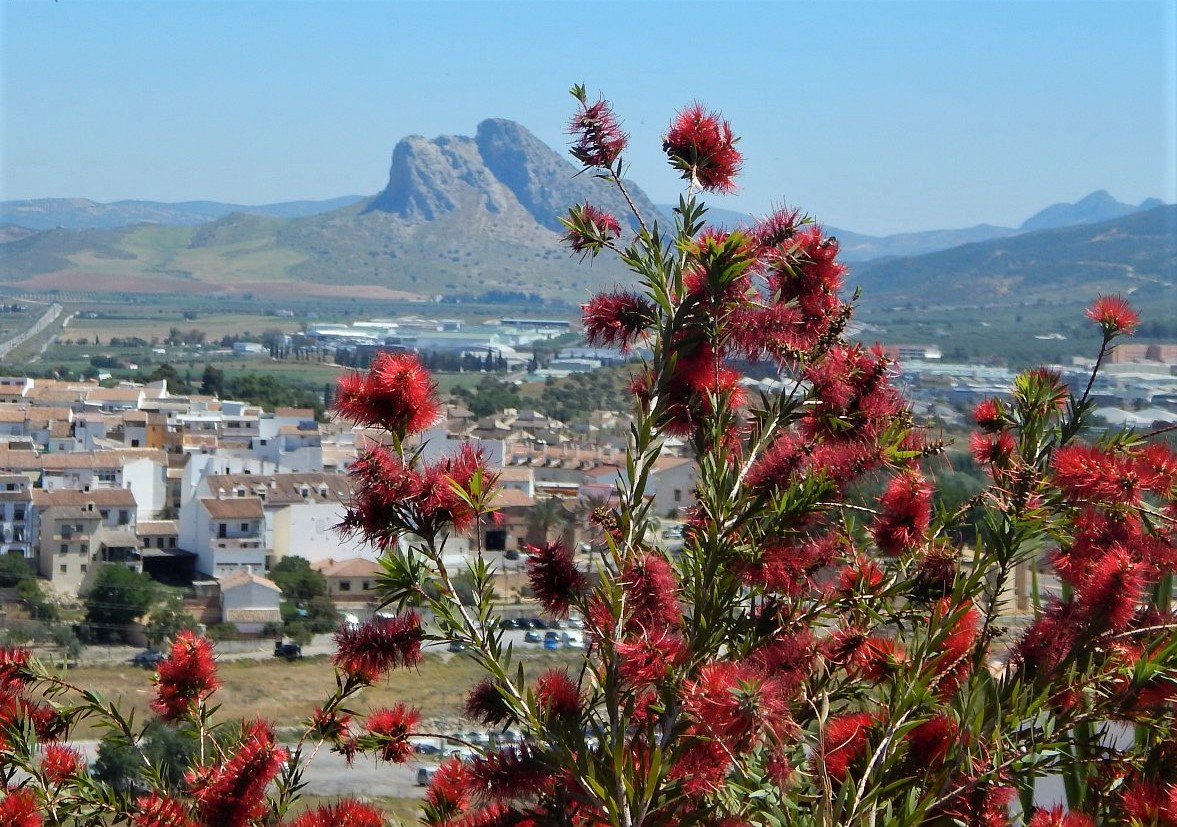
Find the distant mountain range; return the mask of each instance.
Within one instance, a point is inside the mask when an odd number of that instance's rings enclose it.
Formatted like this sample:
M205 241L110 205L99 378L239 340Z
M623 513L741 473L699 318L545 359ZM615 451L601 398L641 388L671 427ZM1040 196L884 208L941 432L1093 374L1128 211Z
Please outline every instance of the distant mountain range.
M176 291L386 297L425 297L439 295L532 294L580 302L596 289L630 281L629 273L608 255L583 264L561 246L559 218L571 204L589 201L620 216L630 213L617 191L576 167L517 123L492 118L479 124L474 136L406 137L394 147L388 185L375 196L252 206L198 202L173 204L139 201L100 204L83 199L50 199L0 203L0 283L22 291L153 292ZM853 278L878 300L905 301L944 291L958 278L1014 301L1036 300L1059 284L1084 292L1089 284L1124 283L1134 287L1174 282L1173 208L1152 199L1136 206L1120 203L1101 190L1073 204L1056 204L1038 212L1017 229L986 226L875 237L827 227L841 241L844 260L859 262ZM635 183L626 182L632 199L646 217L670 210L654 206ZM751 217L714 209L708 219L727 226L751 223Z

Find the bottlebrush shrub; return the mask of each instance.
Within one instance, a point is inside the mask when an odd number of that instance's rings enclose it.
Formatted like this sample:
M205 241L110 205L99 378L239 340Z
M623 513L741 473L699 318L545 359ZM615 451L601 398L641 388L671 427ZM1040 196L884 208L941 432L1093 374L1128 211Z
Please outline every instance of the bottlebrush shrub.
M215 737L208 705L217 685L205 644L184 635L160 671L156 711L196 733L201 751L180 789L168 789L157 768L147 767L148 793L126 794L93 781L64 753L48 750L80 715L100 715L128 743L142 738L114 708L48 674L19 650L0 657L4 824L129 822L136 825L381 824L380 814L352 800L290 818L307 754L319 747L404 761L421 715L403 703L361 716L345 700L392 669L414 666L426 641L461 641L486 674L465 701L471 719L524 732L522 744L443 761L423 799L426 825L972 825L1177 824L1177 622L1173 610L1177 459L1163 444L1132 433L1090 433L1091 383L1110 347L1138 323L1133 309L1118 296L1099 297L1088 314L1103 336L1091 381L1076 394L1050 369L1023 372L1008 397L979 404L970 449L992 478L988 489L953 514L933 510L934 476L922 465L943 447L920 427L892 383L895 367L880 350L844 338L851 314L836 242L798 211L782 209L755 226L727 231L707 227L700 191L731 192L742 161L731 125L698 103L674 116L663 144L670 163L688 183L670 229L634 211L635 235L624 237L625 222L590 204L575 205L563 222L574 255L616 254L634 273L637 287L600 295L585 304L584 331L593 343L646 350L632 385L635 418L614 505L596 509L592 570L558 542L530 549L528 581L545 612L583 617L589 644L576 668L531 671L516 658L496 620L492 562L478 553L466 572L451 571L441 551L446 537L494 519L495 474L475 447L426 464L412 441L439 409L430 380L411 356L399 355L371 374L344 379L341 412L390 434L352 467L358 491L341 529L382 548L381 596L396 613L338 634L337 687L293 746L278 745L264 722L245 722L232 737ZM651 542L652 470L671 436L689 445L699 471L680 551L672 556ZM609 104L576 89L572 155L630 201L621 173L628 139ZM771 394L747 391L737 365L752 359L774 363L783 389ZM1024 576L1033 602L1021 615L1011 613L1007 586ZM957 546L963 515L980 511L976 545ZM1035 795L1035 784L1055 776L1066 802ZM1057 594L1036 587L1040 571L1057 577ZM457 576L473 586L473 604L458 595ZM434 620L423 626L415 611L423 606Z

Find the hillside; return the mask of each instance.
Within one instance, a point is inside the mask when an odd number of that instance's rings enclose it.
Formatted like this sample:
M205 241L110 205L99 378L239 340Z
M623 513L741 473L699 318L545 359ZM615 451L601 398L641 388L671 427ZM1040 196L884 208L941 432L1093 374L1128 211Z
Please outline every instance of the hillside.
M1091 300L1098 292L1135 295L1137 305L1156 302L1163 308L1177 308L1177 205L1164 205L1109 221L1040 231L964 245L932 254L860 264L852 269L848 284L861 286L866 305L937 307L1009 306Z
M394 148L388 185L378 195L325 213L292 219L237 212L195 227L142 224L116 229L74 231L55 229L29 235L10 230L0 251L4 259L0 282L18 290L158 293L177 290L230 293L428 297L440 294L480 295L488 291L514 291L581 301L594 290L627 277L621 266L603 257L589 266L570 256L560 242L559 218L571 204L588 200L623 217L625 202L606 184L580 170L519 125L502 119L481 122L475 137L405 138ZM636 204L649 215L657 211L641 191L630 184Z

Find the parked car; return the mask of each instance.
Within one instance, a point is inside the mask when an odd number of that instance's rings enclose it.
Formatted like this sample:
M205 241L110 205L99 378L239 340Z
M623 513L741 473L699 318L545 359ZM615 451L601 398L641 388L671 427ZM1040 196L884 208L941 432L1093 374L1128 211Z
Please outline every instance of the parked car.
M543 643L545 649L558 649L561 642L561 633L554 631L549 631L545 633Z
M456 641L450 641L448 645L448 652L457 653L465 652L467 648L463 642L454 640Z
M543 639L538 631L534 630L528 630L525 634L524 641L532 643L539 643Z
M300 659L302 656L301 645L291 642L275 641L273 657L281 657L290 660Z
M423 766L418 769L416 780L418 786L428 786L431 782L437 771L437 767L427 767Z
M567 631L563 633L563 641L565 648L581 649L585 648L585 638L582 632L576 631Z
M166 659L165 655L158 651L148 649L137 653L131 660L133 665L145 668L154 668L162 661Z

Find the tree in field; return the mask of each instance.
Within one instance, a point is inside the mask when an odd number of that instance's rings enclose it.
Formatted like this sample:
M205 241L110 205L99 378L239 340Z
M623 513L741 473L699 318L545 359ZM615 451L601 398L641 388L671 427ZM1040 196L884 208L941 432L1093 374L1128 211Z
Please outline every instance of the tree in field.
M91 587L83 599L86 612L86 622L103 636L117 632L122 627L146 613L158 595L156 586L149 576L118 564L105 564L98 572Z

